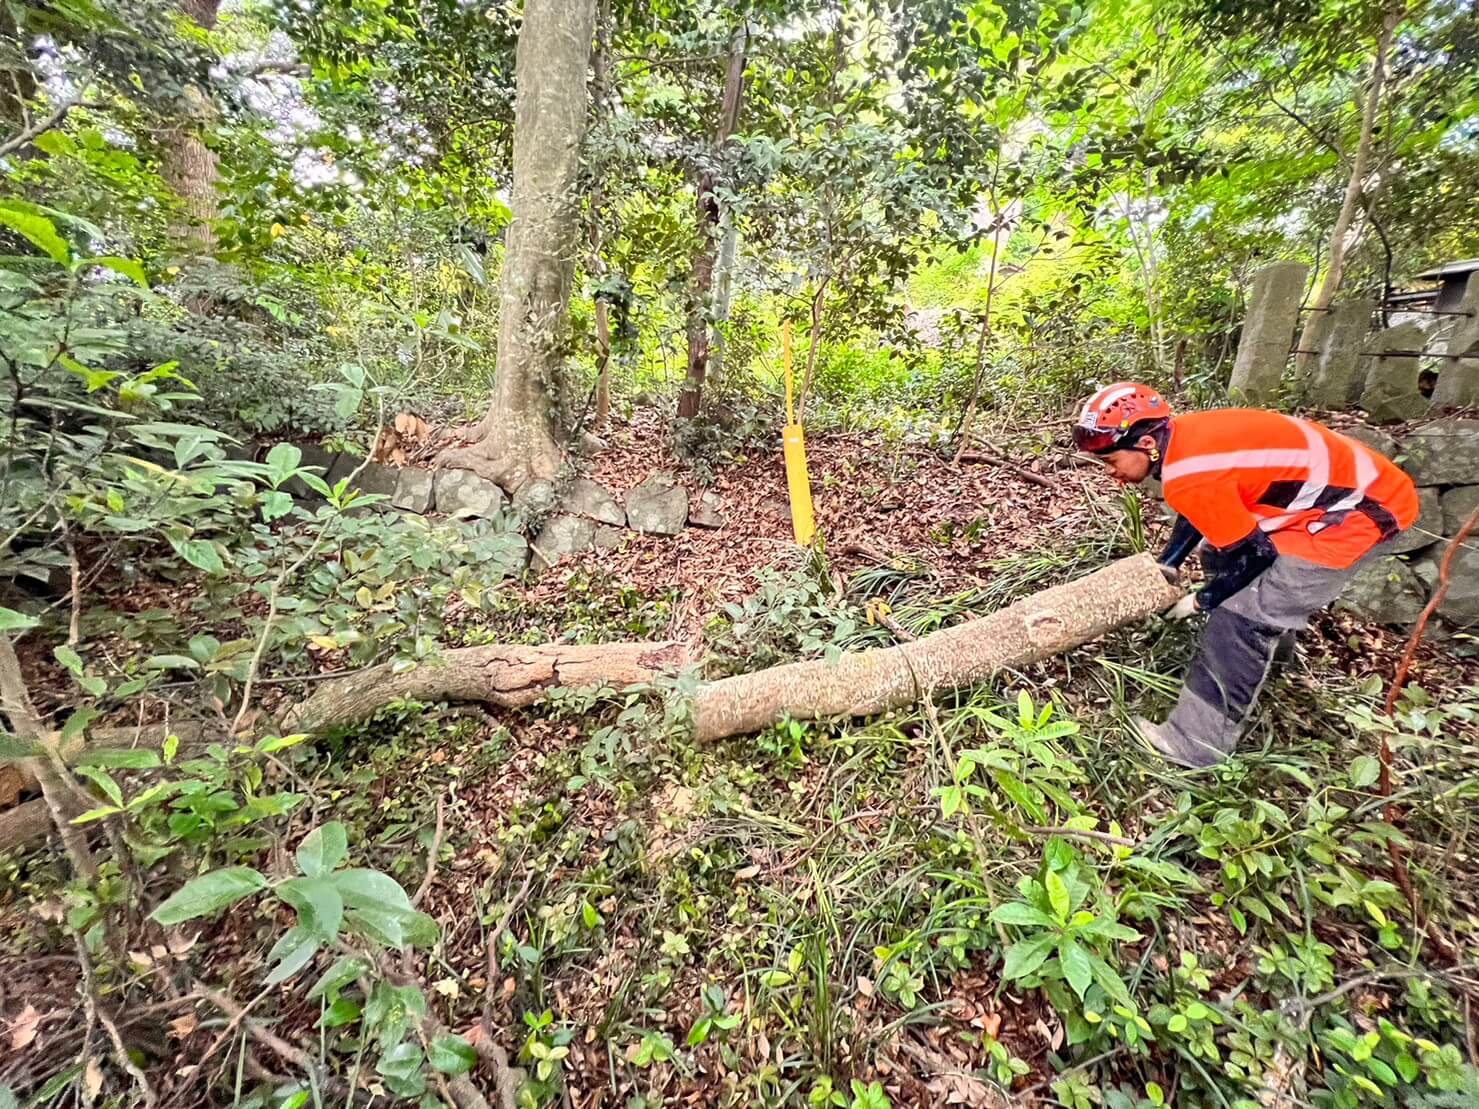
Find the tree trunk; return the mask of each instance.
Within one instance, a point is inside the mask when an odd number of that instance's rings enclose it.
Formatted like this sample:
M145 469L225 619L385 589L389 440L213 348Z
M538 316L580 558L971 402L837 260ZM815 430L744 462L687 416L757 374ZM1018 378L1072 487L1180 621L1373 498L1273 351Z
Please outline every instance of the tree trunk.
M1339 290L1349 234L1358 208L1374 142L1374 129L1379 108L1387 54L1400 14L1400 7L1394 6L1386 12L1374 52L1372 70L1362 113L1359 138L1342 202L1330 240L1329 255L1324 275L1297 345L1296 367L1297 374L1304 375L1315 355L1307 352L1317 351L1330 327L1330 309Z
M161 156L160 173L163 180L179 198L183 209L183 218L172 222L169 233L178 247L189 254L208 255L214 248L213 224L217 214L218 160L204 140L203 132L214 118L215 110L208 93L194 85L186 85L180 92L177 117L173 125L157 133ZM220 0L180 0L179 7L182 14L208 32L216 26ZM187 305L192 311L203 312L209 308L209 297L200 302Z
M586 112L586 72L590 60L595 8L595 0L527 0L517 48L512 210L501 282L500 321L495 379L489 408L470 447L444 454L440 465L467 468L513 492L532 481L553 479L564 459L553 414L562 376L568 305L579 232L576 185Z
M605 428L610 416L610 367L611 347L609 309L603 290L599 290L594 300L594 313L596 348L596 380L593 425L598 432ZM593 78L592 97L598 114L604 109L608 91L608 74L612 17L611 0L601 0L596 27L596 47L592 64ZM590 208L591 273L599 279L607 273L602 251L605 213L604 208L604 193L599 183L593 187Z
M837 661L804 661L728 678L699 687L690 701L697 739L705 740L758 731L785 718L810 719L871 715L910 704L937 691L975 685L1006 668L1020 667L1082 645L1118 627L1161 611L1183 595L1166 581L1152 555L1144 553L1120 560L1074 582L1051 588L994 613L895 647L845 654ZM397 675L387 664L326 682L305 701L290 709L275 727L281 733L321 732L362 720L394 700L457 700L520 708L534 704L555 687L623 686L654 681L660 674L676 672L690 661L681 643L659 642L590 645L492 646L451 650L434 662ZM0 815L0 852L33 841L48 829L39 802L29 802ZM93 742L157 746L164 738L165 728L97 730ZM187 742L206 742L211 736L198 729Z
M716 267L711 359L710 368L716 376L722 377L726 345L723 329L729 318L732 300L733 277L738 235L732 220L732 215L727 209L721 218L721 240Z
M698 415L709 359L709 338L720 207L713 191L717 183L715 169L707 168L700 173L696 194L696 215L699 233L699 243L692 265L687 333L688 357L685 385L680 394L677 413L679 417L692 419ZM717 160L737 126L742 99L745 63L746 28L741 28L732 39L728 56L719 122L716 132L714 156Z

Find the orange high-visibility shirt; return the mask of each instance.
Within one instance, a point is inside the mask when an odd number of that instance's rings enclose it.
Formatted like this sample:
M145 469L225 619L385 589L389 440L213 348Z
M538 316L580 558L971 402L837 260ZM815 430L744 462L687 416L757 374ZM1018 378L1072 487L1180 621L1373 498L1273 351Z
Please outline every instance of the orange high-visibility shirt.
M1412 480L1390 461L1360 443L1310 421L1262 410L1220 409L1173 417L1161 471L1164 499L1215 547L1226 548L1248 537L1256 527L1266 532L1279 553L1339 569L1351 566L1385 538L1411 526L1418 516L1418 498Z

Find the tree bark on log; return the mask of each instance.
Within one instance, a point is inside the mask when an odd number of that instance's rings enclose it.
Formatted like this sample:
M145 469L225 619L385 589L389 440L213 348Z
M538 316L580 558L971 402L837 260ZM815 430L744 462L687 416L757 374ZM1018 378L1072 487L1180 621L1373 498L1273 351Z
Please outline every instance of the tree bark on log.
M651 681L661 674L676 671L688 661L686 649L677 642L636 642L584 646L562 645L529 646L497 645L446 651L439 660L396 675L387 663L326 684L284 716L281 727L285 733L320 732L355 722L396 700L453 700L492 704L507 708L523 708L535 703L554 687L607 686L622 687Z
M820 660L794 663L720 680L701 689L695 697L695 736L701 741L757 731L788 716L799 719L871 715L909 704L940 689L953 689L978 683L1004 668L1025 665L1077 647L1117 627L1165 609L1183 594L1167 581L1149 553L1125 558L1081 579L1043 591L992 614L898 646L843 655L836 663Z

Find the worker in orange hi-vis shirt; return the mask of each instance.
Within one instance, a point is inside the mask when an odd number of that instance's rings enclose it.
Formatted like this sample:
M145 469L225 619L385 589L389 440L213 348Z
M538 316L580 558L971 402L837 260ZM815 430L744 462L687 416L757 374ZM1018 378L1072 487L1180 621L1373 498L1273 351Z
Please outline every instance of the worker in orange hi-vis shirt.
M1099 457L1117 482L1137 484L1153 476L1161 479L1165 501L1179 515L1160 563L1169 580L1176 581L1181 564L1199 543L1208 581L1200 591L1188 594L1169 613L1181 619L1202 611L1211 614L1176 707L1163 725L1137 719L1140 736L1166 759L1191 767L1211 766L1231 753L1276 657L1292 653L1293 637L1311 615L1333 602L1364 560L1416 521L1419 501L1412 481L1385 457L1316 423L1267 410L1224 409L1175 416L1159 393L1142 384L1118 383L1099 390L1086 402L1073 432L1076 446Z

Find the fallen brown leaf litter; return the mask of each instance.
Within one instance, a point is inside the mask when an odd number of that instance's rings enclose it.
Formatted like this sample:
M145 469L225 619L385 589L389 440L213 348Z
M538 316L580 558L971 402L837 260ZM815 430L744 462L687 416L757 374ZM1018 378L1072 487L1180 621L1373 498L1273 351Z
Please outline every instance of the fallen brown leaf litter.
M944 589L989 583L992 562L1114 527L1115 495L1096 472L1072 469L1055 472L1047 489L994 464L952 466L940 454L857 433L822 432L807 444L818 517L832 563L846 576L880 557L917 559ZM689 528L673 539L631 534L617 551L591 552L560 565L521 593L533 607L558 601L575 574L596 572L649 596L677 595L668 635L696 642L704 623L721 605L747 596L765 567L797 563L779 451L760 450L718 468L710 487L667 456L657 416L647 413L611 432L611 446L594 460L593 477L619 496L658 469L674 472L694 496L707 487L721 493L725 523L717 530ZM479 1003L485 986L483 928L470 908L483 889L495 914L514 891L495 887L521 865L504 852L508 823L551 803L545 760L581 741L579 730L528 714L490 715L465 747L431 751L415 773L424 789L457 782L457 833L424 905L446 929L441 969L425 981L434 1003L460 1013ZM939 1025L890 1031L897 1012L864 977L840 1004L852 1030L836 1070L882 1084L897 1106L1007 1104L978 1074L989 1059L961 1034L993 1036L1032 1067L1019 1089L1050 1074L1048 1054L1063 1047L1062 1023L1035 993L1000 995L996 971L984 961L941 984ZM617 1105L616 1089L632 1079L621 1054L633 1041L604 1026L612 1001L653 963L655 942L618 896L603 896L598 906L613 928L577 977L549 981L550 997L577 1032L567 1069L570 1105ZM692 814L692 790L670 783L665 793L630 805L595 787L565 792L559 827L582 829L587 841L575 858L549 873L550 889L594 865L622 822L637 817L648 825L650 865L661 868L676 855L702 845L711 828ZM53 1023L71 1028L78 981L64 957L0 959L11 1005L0 998L0 1038L15 1054L46 1050ZM880 824L876 813L861 810L843 822L816 817L810 834L781 849L761 848L735 873L736 885L805 891L805 861L829 834L861 851ZM1355 676L1387 675L1401 649L1403 636L1339 613L1323 615L1307 637L1307 655ZM640 1077L672 1104L715 1105L735 1093L736 1076L711 1044L692 1052L692 1071ZM679 1042L698 1014L695 1002L709 969L682 967L667 992L673 1004L655 1023ZM209 974L226 980L250 943L250 914L232 912L210 936ZM1420 655L1414 678L1421 684L1475 679L1475 667L1430 644ZM154 1022L183 1058L205 1046L197 1015L187 1007L161 1013ZM495 982L496 1032L511 1046L524 1035L513 979L504 968ZM319 1014L284 997L279 1028L308 1036ZM741 1046L745 1067L776 1065L783 1046L760 1038ZM501 745L496 773L472 773L473 749L496 736ZM1242 940L1230 931L1215 942L1233 973ZM387 774L370 787L384 795L405 788L406 777ZM797 780L820 797L820 767L811 766ZM1227 923L1207 916L1198 932L1202 941ZM526 916L516 914L510 929L527 938ZM95 1066L83 1076L84 1093L100 1080ZM146 603L171 608L171 599L156 591ZM142 967L155 959L152 947L133 960ZM476 1018L455 1025L478 1034Z

